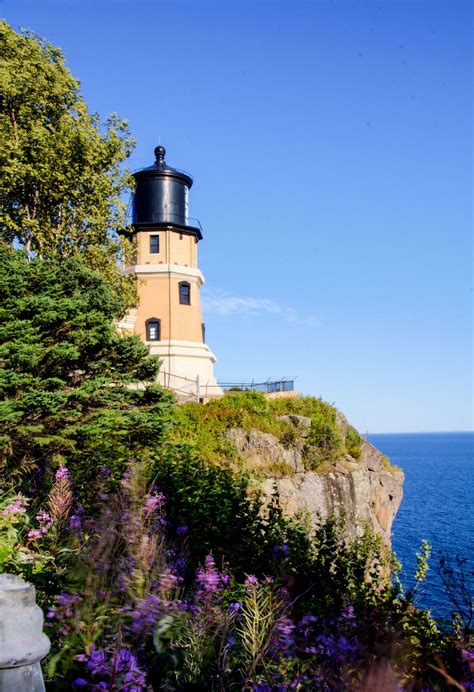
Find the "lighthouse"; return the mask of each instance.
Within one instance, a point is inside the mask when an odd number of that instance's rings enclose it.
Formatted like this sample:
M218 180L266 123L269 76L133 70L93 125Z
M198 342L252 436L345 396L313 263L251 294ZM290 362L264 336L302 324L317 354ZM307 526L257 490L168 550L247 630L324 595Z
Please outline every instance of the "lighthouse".
M200 291L204 278L198 266L198 244L203 238L200 223L189 218L188 199L193 180L189 174L171 167L165 160L166 152L163 146L157 146L154 151L156 159L153 165L133 173L136 185L132 206L133 254L125 270L137 276L138 305L127 318L127 324L150 348L150 353L159 357L162 363L158 380L161 384L185 395L212 396L221 393L213 372L216 357L205 342L205 327L202 316Z

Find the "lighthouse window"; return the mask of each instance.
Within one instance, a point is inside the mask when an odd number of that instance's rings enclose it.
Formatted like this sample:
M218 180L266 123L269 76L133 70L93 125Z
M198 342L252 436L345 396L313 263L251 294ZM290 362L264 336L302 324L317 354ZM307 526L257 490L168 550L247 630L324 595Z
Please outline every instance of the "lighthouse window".
M179 298L180 304L191 305L190 292L190 284L187 282L179 282Z
M152 318L146 321L146 337L147 341L156 341L160 340L161 336L160 320Z
M159 235L150 235L150 254L159 254L160 250L159 249Z

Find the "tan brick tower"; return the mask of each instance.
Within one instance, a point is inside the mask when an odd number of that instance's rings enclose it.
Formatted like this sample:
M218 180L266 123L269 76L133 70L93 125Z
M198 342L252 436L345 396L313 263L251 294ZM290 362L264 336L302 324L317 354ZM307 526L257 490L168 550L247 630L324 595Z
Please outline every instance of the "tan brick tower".
M200 222L188 218L188 194L193 182L191 176L166 165L164 147L158 146L155 150L156 160L154 165L134 173L136 188L133 200L132 222L134 230L134 256L125 271L136 273L138 281L139 304L125 321L150 347L150 352L160 357L162 362L159 380L162 384L190 396L200 391L201 397L221 394L213 373L215 356L205 343L205 330L202 318L200 291L205 279L198 267L197 248L202 236Z

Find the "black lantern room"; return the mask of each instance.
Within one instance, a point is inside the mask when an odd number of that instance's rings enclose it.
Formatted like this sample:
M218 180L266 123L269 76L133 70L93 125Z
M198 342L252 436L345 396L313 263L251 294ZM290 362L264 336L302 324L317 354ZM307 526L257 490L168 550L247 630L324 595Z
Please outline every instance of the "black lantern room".
M142 227L175 228L180 232L194 235L198 241L203 238L199 222L194 219L190 222L188 211L188 196L193 180L191 176L168 165L165 160L166 149L162 146L157 146L154 151L156 158L154 165L140 170L133 174L136 184L132 207L132 223L137 231Z

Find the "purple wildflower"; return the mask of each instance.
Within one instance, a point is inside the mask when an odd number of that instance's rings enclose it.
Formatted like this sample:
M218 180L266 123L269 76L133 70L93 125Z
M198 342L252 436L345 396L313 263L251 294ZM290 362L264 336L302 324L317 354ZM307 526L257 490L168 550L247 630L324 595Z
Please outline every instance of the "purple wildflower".
M38 540L42 538L43 536L43 532L39 529L33 529L28 532L28 538L31 540Z
M342 611L341 616L340 616L342 620L353 620L355 617L355 611L353 605L349 605Z
M105 677L106 679L90 685L84 680L85 686L89 686L94 690L110 689L110 678L114 679L119 688L125 692L137 692L145 688L145 675L138 667L136 658L128 649L122 648L116 655L105 650L100 650L92 643L89 655L86 653L75 656L75 660L81 663L85 663L88 670L93 677ZM73 684L79 688L84 686L82 678L78 678Z
M233 614L239 611L241 607L241 604L238 602L231 602L229 605L228 610L230 614Z
M278 544L273 547L272 551L273 555L277 558L279 557L288 555L290 551L290 548L287 543L282 543L284 544L278 545Z
M161 612L162 607L160 599L155 594L149 594L147 597L142 599L135 604L135 608L132 610L126 607L121 609L121 612L128 615L130 619L126 626L127 631L139 636L146 637L150 635L154 629ZM127 656L124 652L121 661ZM127 651L123 649L122 652Z
M231 581L231 576L227 574L221 574L220 577L222 586L227 589L230 585Z
M109 671L109 667L106 658L106 652L102 650L97 649L94 644L91 647L91 652L89 656L89 660L87 662L86 667L91 671L92 675L106 675Z
M145 506L145 513L150 514L155 511L159 508L161 503L160 502L159 498L156 496L152 496L150 497L146 498L144 508Z
M245 582L244 582L247 587L250 587L257 586L259 582L258 581L257 577L254 575L248 575L245 580Z
M196 580L205 593L211 594L214 593L218 590L220 579L220 575L215 565L212 555L208 555L205 560L204 567L198 570L196 574Z
M40 511L36 516L37 521L40 523L40 531L43 535L47 533L49 528L53 525L53 521L51 515L45 511Z
M79 600L79 595L74 593L71 594L63 592L56 599L58 604L62 606L67 606L71 605L75 603Z
M276 644L284 654L286 657L291 656L294 648L294 642L292 636L295 626L294 622L288 618L281 618L276 625Z
M123 647L119 652L116 659L116 666L117 670L128 669L131 665L136 666L136 661L131 651Z
M187 565L187 563L185 557L181 556L174 559L172 564L173 568L173 571L178 574L183 574L186 569Z
M70 517L69 522L69 526L71 530L78 531L81 529L81 524L82 526L80 515L79 517L76 513Z
M160 574L160 588L167 591L176 588L178 584L182 581L181 578L174 574L168 569Z
M291 619L287 618L282 618L277 624L277 631L281 634L285 636L290 636L294 629L295 629L295 625Z
M82 678L77 678L77 679L73 681L73 687L74 689L78 689L83 688L88 686L88 685L87 681Z
M56 608L55 612L59 620L70 619L74 614L74 607L81 599L79 595L74 593L70 594L64 592L55 598L55 604Z
M300 624L304 627L312 624L316 622L317 622L317 620L316 616L312 615L304 615L302 619Z
M111 475L111 471L106 466L102 466L99 471L99 475L104 478L106 478L110 476Z
M70 474L68 470L65 466L62 466L56 471L55 476L55 480L59 480L63 479L70 480Z
M178 536L183 536L187 535L189 530L187 526L183 525L182 525L177 528L176 532Z

